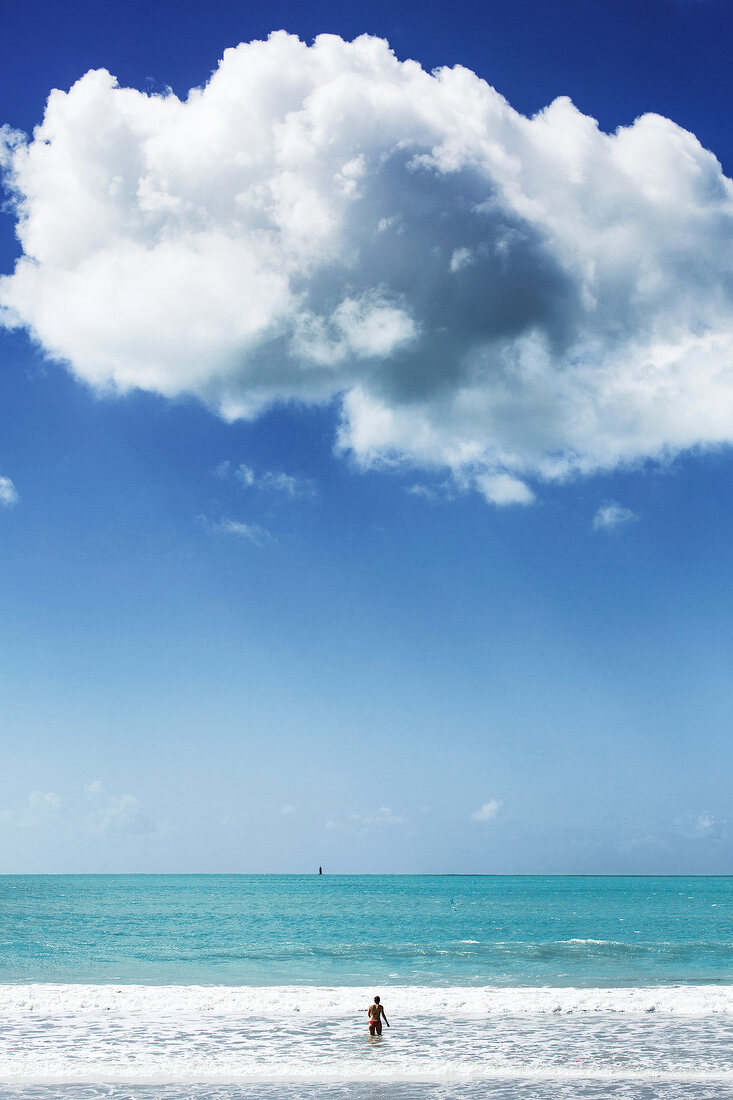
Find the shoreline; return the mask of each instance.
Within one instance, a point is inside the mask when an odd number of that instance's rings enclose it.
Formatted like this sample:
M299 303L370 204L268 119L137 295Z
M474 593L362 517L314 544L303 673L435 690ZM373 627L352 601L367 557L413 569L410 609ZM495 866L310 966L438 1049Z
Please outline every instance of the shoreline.
M0 1098L30 1095L78 1100L80 1088L94 1096L129 1096L150 1100L167 1091L173 1097L250 1097L268 1089L274 1099L331 1090L342 1096L381 1096L368 1090L388 1088L401 1098L420 1088L466 1097L480 1096L493 1085L496 1096L551 1098L575 1087L574 1096L623 1095L665 1096L668 1090L706 1088L706 1095L733 1095L733 1057L729 1040L733 1023L733 986L664 986L608 989L402 986L385 989L385 1003L392 1026L379 1040L368 1037L365 1012L374 990L370 987L72 985L35 983L0 987L3 1010L0 1053Z
M144 1003L157 1010L169 1008L176 995L190 1007L210 1012L249 1007L254 998L259 1008L270 1013L297 1014L303 1010L302 1001L307 994L309 1007L327 1015L339 1016L361 1001L372 997L372 985L389 991L390 1002L414 1006L422 1015L450 1011L479 1016L513 1013L537 1015L580 1012L649 1013L655 1011L686 1015L733 1014L733 982L687 982L611 985L443 985L414 982L358 984L232 984L109 982L0 982L0 998L6 1011L23 1008L53 1007L55 997L66 1008L88 1011L139 1007Z
M528 1081L565 1083L570 1082L609 1083L617 1084L658 1082L691 1084L704 1083L733 1085L733 1071L679 1071L651 1070L644 1072L625 1071L619 1075L611 1071L576 1069L553 1071L521 1067L516 1070L492 1070L482 1074L439 1073L400 1077L377 1072L344 1078L340 1074L324 1075L291 1074L278 1076L232 1075L171 1075L164 1078L142 1075L111 1074L103 1078L63 1076L34 1076L10 1075L0 1076L0 1087L19 1085L40 1088L74 1086L122 1085L130 1087L146 1087L191 1085L203 1087L213 1085L278 1087L284 1085L338 1086L382 1084L429 1085L485 1085L495 1081L500 1083Z

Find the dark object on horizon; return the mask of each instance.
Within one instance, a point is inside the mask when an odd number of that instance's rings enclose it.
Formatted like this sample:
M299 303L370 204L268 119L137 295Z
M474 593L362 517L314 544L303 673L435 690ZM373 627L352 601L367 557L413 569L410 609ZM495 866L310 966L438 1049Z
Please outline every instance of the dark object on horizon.
M323 873L322 866L319 866L319 875L322 875Z

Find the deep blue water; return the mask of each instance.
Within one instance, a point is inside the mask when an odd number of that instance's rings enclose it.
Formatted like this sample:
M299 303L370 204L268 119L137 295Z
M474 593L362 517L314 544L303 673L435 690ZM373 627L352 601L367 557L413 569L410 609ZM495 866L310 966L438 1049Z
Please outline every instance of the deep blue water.
M284 984L355 985L362 983L436 985L600 985L729 982L733 980L733 878L358 876L10 876L0 877L0 982L146 983L155 984Z

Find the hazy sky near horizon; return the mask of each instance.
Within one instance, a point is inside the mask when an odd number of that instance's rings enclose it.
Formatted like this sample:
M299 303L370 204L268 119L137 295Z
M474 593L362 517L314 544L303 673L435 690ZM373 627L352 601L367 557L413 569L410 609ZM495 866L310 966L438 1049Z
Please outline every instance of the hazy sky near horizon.
M733 8L728 0L514 0L356 5L230 2L59 6L11 2L0 35L0 117L5 201L0 217L0 734L0 871L366 871L724 873L731 868L731 547L733 540L733 137L729 126Z

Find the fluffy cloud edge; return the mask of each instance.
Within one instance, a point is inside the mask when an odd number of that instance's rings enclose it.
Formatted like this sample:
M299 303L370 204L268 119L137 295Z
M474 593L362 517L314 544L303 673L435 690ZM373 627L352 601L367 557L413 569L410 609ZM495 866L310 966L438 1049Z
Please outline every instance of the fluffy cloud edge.
M363 466L400 464L449 474L458 490L473 489L494 507L527 506L536 498L530 483L565 480L733 440L733 185L693 135L661 116L648 114L608 135L564 97L527 119L482 79L461 66L427 73L414 61L399 61L381 38L321 35L310 46L283 32L228 50L207 85L182 98L122 88L106 70L90 71L65 92L54 90L32 139L3 128L1 159L13 194L23 252L13 274L0 277L0 312L4 325L25 327L46 351L85 382L110 394L139 387L171 397L192 393L227 419L253 417L278 402L342 405L336 448ZM301 491L288 475L253 475L252 487L293 495Z
M0 476L0 506L11 507L18 503L20 498L16 488L12 480L6 476Z

